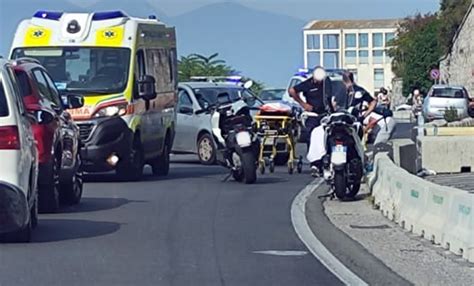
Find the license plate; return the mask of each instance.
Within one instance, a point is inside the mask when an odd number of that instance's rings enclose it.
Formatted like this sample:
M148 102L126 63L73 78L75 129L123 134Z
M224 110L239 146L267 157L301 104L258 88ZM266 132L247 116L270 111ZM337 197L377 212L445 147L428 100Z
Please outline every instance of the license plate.
M342 164L346 163L347 151L347 147L342 145L335 145L337 146L333 146L331 156L331 162L334 164Z

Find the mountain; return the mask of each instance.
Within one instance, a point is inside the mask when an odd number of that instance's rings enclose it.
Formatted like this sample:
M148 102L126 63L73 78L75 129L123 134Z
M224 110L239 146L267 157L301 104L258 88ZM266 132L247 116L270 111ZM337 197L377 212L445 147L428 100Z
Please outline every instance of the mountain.
M256 10L237 4L226 2L206 6L182 15L170 19L171 23L176 26L179 39L178 48L181 54L200 53L209 55L214 52L219 52L221 58L226 60L229 64L246 75L262 81L269 85L281 87L286 85L290 75L302 64L302 29L304 25L304 21L287 16L274 14Z
M51 10L85 12L123 9L129 15L144 17L153 14L166 23L176 26L178 37L178 51L181 56L193 53L208 55L218 52L221 58L234 68L243 74L264 82L268 85L279 87L285 86L289 77L302 63L302 28L305 23L301 20L287 16L255 10L241 5L228 2L208 5L179 16L169 17L164 13L156 9L156 5L151 5L149 0L114 0L88 1L89 6L83 3L79 5L74 1L67 1L47 0L43 1L31 0L0 0L0 54L7 56L16 27L20 20L30 17L38 10Z

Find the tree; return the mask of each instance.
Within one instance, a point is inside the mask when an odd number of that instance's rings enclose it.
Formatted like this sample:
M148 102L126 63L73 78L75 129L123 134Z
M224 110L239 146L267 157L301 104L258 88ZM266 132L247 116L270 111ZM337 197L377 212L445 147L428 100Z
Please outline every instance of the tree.
M473 0L441 0L440 10L437 14L417 15L405 19L398 29L398 37L391 43L393 47L389 50L389 54L393 59L392 68L396 75L402 78L404 83L403 92L406 96L411 91L412 87L416 86L422 89L426 90L431 86L432 82L428 75L430 70L439 66L439 61L442 56L450 51L453 39L462 22L466 13Z
M191 55L187 56L182 56L178 62L178 75L179 81L185 81L189 80L192 76L196 76L200 74L201 70L199 65L198 60L194 55Z
M443 24L440 28L440 32L439 36L441 45L444 53L448 53L451 47L452 40L460 26L473 0L442 0L440 6L440 18Z
M429 14L423 15L419 14L413 17L407 19L401 24L398 30L398 36L392 43L394 47L389 50L389 54L393 59L392 67L395 74L403 79L403 94L407 95L415 85L423 90L429 89L433 83L428 74L432 68L436 68L439 64L439 60L443 54L441 45L439 39L440 28L442 23L436 14Z
M198 54L193 54L186 56L182 56L178 62L179 78L180 81L186 81L195 76L228 76L232 75L235 71L229 66L227 66L225 61L217 58L220 54L216 53L208 57Z
M198 54L193 54L186 56L182 56L178 61L178 68L179 82L189 81L192 77L203 76L225 77L240 74L236 70L226 64L225 60L219 59L219 55L220 54L216 53L209 56L206 56ZM263 83L253 80L254 84L251 89L257 96L264 87ZM243 78L242 81L250 80L250 78Z

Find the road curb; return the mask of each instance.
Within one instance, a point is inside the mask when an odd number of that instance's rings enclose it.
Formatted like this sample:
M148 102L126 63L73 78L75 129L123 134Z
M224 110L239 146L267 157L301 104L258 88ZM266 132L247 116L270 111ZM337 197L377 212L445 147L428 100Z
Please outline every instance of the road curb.
M291 218L294 229L300 239L317 259L342 282L347 285L369 285L350 270L331 253L313 233L306 218L306 204L309 198L324 181L320 179L316 179L302 190L294 199L291 208Z

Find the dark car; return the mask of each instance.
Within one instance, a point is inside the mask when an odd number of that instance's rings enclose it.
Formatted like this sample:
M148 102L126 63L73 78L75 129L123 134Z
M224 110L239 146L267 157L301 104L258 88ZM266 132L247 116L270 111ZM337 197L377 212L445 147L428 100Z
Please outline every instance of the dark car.
M79 129L66 110L83 107L83 97L76 95L65 95L61 96L48 72L35 59L17 59L15 63L15 72L19 82L24 103L27 111L35 113L44 120L32 126L35 139L37 141L39 157L39 212L57 212L60 203L71 205L79 203L82 195L83 185L80 151L81 146Z

